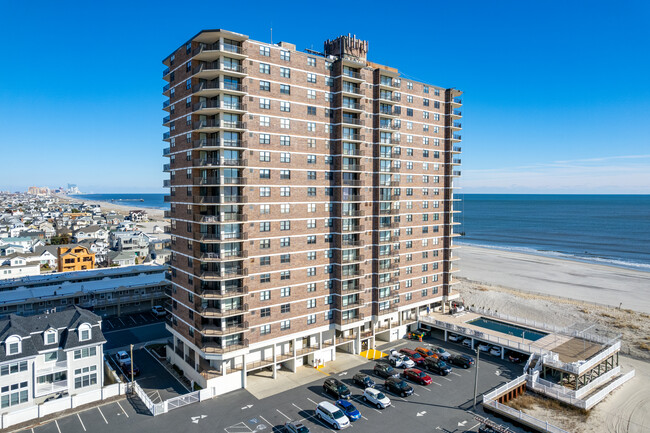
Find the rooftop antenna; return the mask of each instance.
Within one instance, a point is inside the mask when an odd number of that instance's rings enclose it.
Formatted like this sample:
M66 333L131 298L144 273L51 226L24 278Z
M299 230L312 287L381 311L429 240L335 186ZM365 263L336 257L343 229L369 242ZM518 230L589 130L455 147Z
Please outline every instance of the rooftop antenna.
M272 26L270 29L271 37L271 44L273 44L272 30Z

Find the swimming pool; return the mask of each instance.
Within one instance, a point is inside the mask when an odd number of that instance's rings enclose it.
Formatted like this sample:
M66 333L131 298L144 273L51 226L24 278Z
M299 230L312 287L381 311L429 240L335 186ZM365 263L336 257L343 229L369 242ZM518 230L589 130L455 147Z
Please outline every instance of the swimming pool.
M516 337L523 338L533 341L536 341L549 334L543 332L507 323L496 320L483 317L481 317L465 323L484 328L489 329Z

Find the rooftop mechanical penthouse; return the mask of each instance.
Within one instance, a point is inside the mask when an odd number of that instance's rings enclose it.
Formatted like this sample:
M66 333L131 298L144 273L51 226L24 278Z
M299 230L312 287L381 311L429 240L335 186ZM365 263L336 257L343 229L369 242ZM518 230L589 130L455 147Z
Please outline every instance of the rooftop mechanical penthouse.
M359 353L374 346L377 340L393 340L403 335L420 310L439 308L459 296L453 291L453 248L454 179L459 175L461 92L403 78L397 69L367 61L368 42L349 35L326 41L322 53L310 50L298 51L292 43L272 44L251 40L245 35L223 30L203 30L172 52L164 61L164 87L165 133L168 180L172 241L171 292L168 326L174 337L167 357L201 386L218 386L221 392L246 386L246 375L252 371L277 365L293 371L301 365L329 362L341 351Z

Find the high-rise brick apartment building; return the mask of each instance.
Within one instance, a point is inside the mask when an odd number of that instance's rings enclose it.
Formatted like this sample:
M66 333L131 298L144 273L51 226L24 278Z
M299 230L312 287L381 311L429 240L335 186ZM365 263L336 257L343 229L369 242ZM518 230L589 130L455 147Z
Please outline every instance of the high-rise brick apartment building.
M224 30L202 30L165 59L164 109L170 114L164 119L166 148L169 196L173 251L169 329L174 337L168 356L192 379L204 386L219 386L220 392L246 386L246 374L260 368L280 366L293 371L300 365L328 362L339 352L359 353L380 340L390 341L403 336L420 312L441 307L458 296L453 291L453 183L458 166L461 92L420 83L400 76L399 70L367 61L368 43L347 35L325 42L324 53L296 51L295 45L283 42L272 44L250 40L247 36Z

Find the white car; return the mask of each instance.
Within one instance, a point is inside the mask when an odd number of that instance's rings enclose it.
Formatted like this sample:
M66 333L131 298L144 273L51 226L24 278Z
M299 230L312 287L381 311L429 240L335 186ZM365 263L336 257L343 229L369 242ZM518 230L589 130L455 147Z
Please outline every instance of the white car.
M400 353L393 349L390 351L389 362L393 367L404 368L411 368L415 367L415 362L409 358L405 355Z
M116 354L116 358L119 365L122 366L128 363L130 365L131 361L129 354L125 351L120 351Z
M448 336L448 340L452 342L460 342L465 338L461 336L456 334L449 334Z
M439 347L435 348L431 347L432 350L438 357L444 359L442 360L447 360L450 356L451 358L451 354L443 348Z
M480 343L478 347L478 349L482 352L489 352L490 349L490 345L486 343Z
M391 401L385 394L378 390L373 388L365 388L363 395L363 400L369 403L374 405L380 409L384 409L391 405Z
M492 346L489 351L489 354L495 356L500 357L501 355L501 348L496 346Z
M462 345L471 348L472 346L472 342L471 338L466 338L462 340Z
M154 316L158 317L162 317L166 316L167 312L166 311L162 306L158 305L153 307L151 311Z
M339 430L350 427L350 419L344 414L342 410L330 402L323 401L317 405L315 412L317 418L322 421Z

